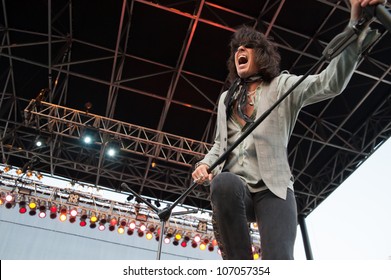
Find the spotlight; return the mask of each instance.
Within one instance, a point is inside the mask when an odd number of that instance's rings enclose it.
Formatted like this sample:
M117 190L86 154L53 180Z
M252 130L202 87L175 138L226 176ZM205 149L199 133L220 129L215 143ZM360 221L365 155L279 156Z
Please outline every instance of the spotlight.
M114 231L115 228L118 222L118 220L114 215L112 218L111 216L109 228L110 231Z
M51 219L55 219L57 216L57 205L55 203L51 203L50 210L50 217Z
M8 209L12 208L14 205L14 197L11 193L7 193L5 196L5 207Z
M140 227L139 227L142 232L143 230L143 233L146 229L146 228L145 224L140 224Z
M143 237L144 235L144 230L143 232L140 228L138 231L138 235L139 237Z
M150 224L148 227L148 229L152 234L155 230L156 229L154 224Z
M176 240L180 240L182 237L182 231L177 231L176 235L175 233L175 238Z
M67 210L66 206L62 206L60 212L60 217L59 217L62 222L66 221L67 217Z
M35 174L38 180L40 180L44 177L43 176L40 172L36 172Z
M214 247L212 243L210 243L208 247L208 251L212 252L213 250L214 252Z
M87 224L86 220L87 218L87 212L84 208L83 210L82 208L81 213L79 225L82 227L85 227Z
M76 208L72 208L70 212L70 214L72 217L76 217L78 213L77 209Z
M40 212L38 216L41 218L45 218L46 216L46 203L45 201L41 201L40 204L39 208Z
M9 165L6 165L3 170L6 174L11 168Z
M18 175L21 175L23 172L21 168L18 168L16 171L17 176Z
M24 199L23 197L21 201L19 201L19 213L23 214L27 212L26 203L26 201Z
M81 138L83 143L88 145L92 144L96 142L98 138L98 129L91 127L85 127L82 134Z
M119 234L123 234L125 230L126 229L124 229L127 223L126 219L122 219L120 222L119 226L117 230L117 231Z
M117 230L117 231L119 234L123 234L125 230L123 226L119 226Z
M70 211L70 216L69 221L70 223L74 223L76 221L76 217L78 213L77 209L76 208L72 208Z
M205 250L206 248L206 244L203 242L202 242L199 247L201 250Z
M135 221L133 219L129 224L129 228L133 230L135 229L136 225Z
M95 212L93 210L90 214L90 223L96 223L98 219L98 217L97 217Z
M117 140L110 140L110 141L106 143L106 154L111 157L113 157L117 155L119 153L120 149L120 142Z
M30 178L31 176L32 178L33 173L34 172L30 169L26 171L26 176Z
M253 256L254 260L256 260L260 258L260 247L258 246L253 246Z
M165 245L166 244L169 244L170 242L170 237L166 236L164 240Z
M146 235L146 239L149 240L151 240L153 237L153 233L149 231L148 231Z
M106 215L104 214L103 213L100 217L100 223L98 229L101 231L105 230L105 225L107 221L106 219Z
M34 143L35 141L35 146L38 148L44 147L45 146L45 142L42 138L41 136L38 136L36 137Z
M199 241L200 243L201 238L198 234L194 236L194 242L198 243Z
M158 165L157 164L155 160L153 160L151 164L151 167L154 168Z
M122 219L120 222L120 226L123 227L124 227L128 224L127 223L126 219Z
M187 247L187 243L189 243L185 240L182 240L181 245L183 248Z
M129 236L132 235L133 235L134 231L133 229L128 228L127 233Z

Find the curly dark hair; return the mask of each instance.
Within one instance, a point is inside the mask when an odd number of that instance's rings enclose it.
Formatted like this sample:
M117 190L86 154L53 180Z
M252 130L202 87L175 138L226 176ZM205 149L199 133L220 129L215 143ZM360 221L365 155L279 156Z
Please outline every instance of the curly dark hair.
M259 73L262 77L263 81L270 82L274 78L280 74L280 62L281 58L276 46L271 40L268 40L264 34L250 27L246 26L242 26L232 35L230 45L230 56L227 62L228 69L229 73L229 77L228 77L231 82L235 80L238 76L235 65L235 54L237 50L240 46L246 46L254 48L255 52L256 62L259 68Z

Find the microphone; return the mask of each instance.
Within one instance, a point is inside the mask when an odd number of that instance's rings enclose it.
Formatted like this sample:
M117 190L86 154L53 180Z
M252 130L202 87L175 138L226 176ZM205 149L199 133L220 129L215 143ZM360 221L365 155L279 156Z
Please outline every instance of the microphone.
M364 12L368 15L372 17L376 17L381 24L386 27L391 34L391 15L390 13L384 5L380 4L377 5L364 7Z

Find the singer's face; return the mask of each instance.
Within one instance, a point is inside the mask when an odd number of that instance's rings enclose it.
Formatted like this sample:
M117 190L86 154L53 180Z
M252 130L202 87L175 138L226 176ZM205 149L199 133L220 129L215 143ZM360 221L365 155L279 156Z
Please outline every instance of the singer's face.
M257 73L258 71L257 65L255 63L255 58L254 49L250 46L239 46L235 54L235 64L238 76L241 78L246 78L252 75Z

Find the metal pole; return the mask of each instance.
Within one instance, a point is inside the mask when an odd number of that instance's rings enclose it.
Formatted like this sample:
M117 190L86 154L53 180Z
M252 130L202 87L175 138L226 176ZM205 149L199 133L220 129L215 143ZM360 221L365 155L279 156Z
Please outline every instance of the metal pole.
M302 236L303 241L304 245L305 252L306 254L307 260L313 260L313 256L311 248L308 234L305 221L305 216L303 215L299 215L298 218Z

